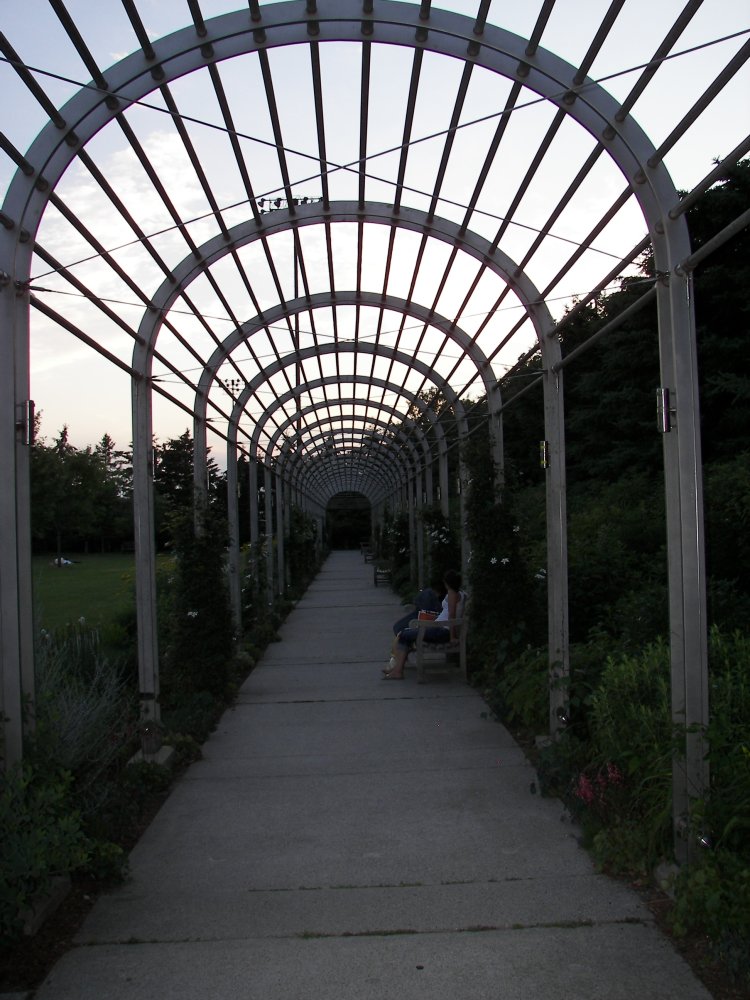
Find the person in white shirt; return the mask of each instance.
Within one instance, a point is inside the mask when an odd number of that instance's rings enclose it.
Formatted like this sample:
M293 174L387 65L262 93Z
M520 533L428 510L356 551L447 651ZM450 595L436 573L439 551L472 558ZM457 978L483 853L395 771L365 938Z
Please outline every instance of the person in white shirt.
M445 573L443 580L447 591L442 603L442 608L434 622L425 631L425 641L432 643L447 643L455 638L455 630L453 626L440 625L441 621L451 621L462 618L466 595L461 589L461 576L456 570L450 570ZM418 628L405 628L400 631L396 639L394 653L389 664L383 671L384 680L404 680L404 667L406 659L417 641Z

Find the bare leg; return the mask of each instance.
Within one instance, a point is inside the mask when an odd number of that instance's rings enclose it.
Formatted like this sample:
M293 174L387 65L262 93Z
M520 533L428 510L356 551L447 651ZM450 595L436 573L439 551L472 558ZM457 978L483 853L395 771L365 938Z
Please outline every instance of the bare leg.
M393 658L395 662L392 668L385 673L385 677L389 679L399 679L403 677L404 673L404 667L406 659L408 655L408 650L396 645Z

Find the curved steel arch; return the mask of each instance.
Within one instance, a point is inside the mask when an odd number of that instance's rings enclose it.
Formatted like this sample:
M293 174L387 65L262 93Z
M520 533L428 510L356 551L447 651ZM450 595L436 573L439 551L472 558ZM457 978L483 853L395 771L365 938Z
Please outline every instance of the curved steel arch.
M311 454L290 456L290 464L296 465L305 461L318 461L318 467L306 470L310 473L308 479L312 482L319 481L320 488L317 494L319 503L328 502L335 493L354 488L344 477L344 472L337 472L345 462L347 456L339 451L329 455L322 450L325 441L350 432L346 430L332 432L319 429L325 421L321 420L310 424L310 443L321 442L320 446L316 447ZM384 429L391 429L393 441L400 441L403 448L410 454L411 461L406 472L403 461L398 463L385 453L372 455L372 460L378 470L387 475L393 488L412 479L420 467L415 448L405 431L395 430L384 421L375 419L366 421ZM381 501L390 491L369 491L367 484L363 483L358 489L374 504ZM336 485L323 483L325 479L331 480L335 477L338 481ZM329 466L331 471L331 478L321 475ZM283 462L279 470L283 477L287 462ZM363 428L355 433L364 436L367 428ZM364 424L366 418L353 418ZM400 447L398 453L404 454Z
M375 203L335 202L324 206L319 202L279 210L236 225L228 231L228 238L220 233L199 247L200 258L188 254L161 285L153 297L153 311L146 313L139 327L139 340L134 347L132 368L149 378L152 355L164 317L188 284L204 273L206 267L234 250L288 229L324 223L366 222L398 227L427 234L434 238L458 247L485 267L504 279L523 304L535 331L546 369L561 361L560 344L549 336L555 325L540 292L510 257L474 232L438 216L412 209L400 208L397 213L392 206ZM467 355L474 360L485 384L496 445L493 454L498 465L502 464L499 421L501 402L499 383L492 378L491 363L481 354L474 359L473 352ZM410 303L409 313L443 331L446 336L451 336L455 326L444 317L440 323L433 321L434 312ZM267 329L278 317L292 315L287 302L284 309L257 317L257 329ZM338 291L335 297L319 292L318 305L360 304ZM204 433L202 421L196 420L195 441ZM370 301L374 308L382 308L382 295ZM306 297L298 311L306 311L312 301ZM151 431L143 430L144 440L151 441ZM141 392L135 406L146 405ZM145 414L141 414L136 426L144 424ZM546 405L545 413L552 413L556 408ZM202 481L202 472L196 472L196 481ZM464 347L472 342L465 333ZM552 439L558 437L548 430L547 438ZM208 392L204 379L200 388ZM561 423L561 413L557 411L556 419ZM216 352L207 366L216 358Z
M206 412L209 390L223 361L255 332L278 318L330 304L330 293L320 293L282 304L247 322L229 335L207 360L198 382L195 406L195 489L201 494L205 488L206 432ZM389 358L417 371L443 393L454 408L462 433L466 432L463 406L453 390L429 366L408 354L380 345L346 342L301 349L266 366L238 395L232 418L238 421L250 397L275 374L308 358L334 353L357 353ZM454 338L473 361L485 385L488 399L499 401L497 387L488 374L488 364L483 353L464 332L438 314L394 296L338 291L335 298L338 304L369 305L375 308L385 307L424 320ZM150 415L150 394L142 382L135 382L134 387L134 454L150 447L151 438ZM150 476L146 461L133 462L140 473L141 488L136 490L136 502L151 505ZM146 348L139 345L136 349L147 363ZM149 567L155 564L150 558Z
M255 377L238 395L228 436L228 440L236 441L236 426L249 398L274 374L284 367L294 364L298 357L305 359L309 357L334 353L352 353L356 351L366 354L388 357L412 367L431 380L433 372L426 364L392 349L372 344L355 344L348 342L343 344L329 344L316 348L304 348L295 355L275 361ZM451 388L441 383L435 383L442 390L453 409L459 432L459 438L464 437L468 430L463 405ZM205 457L205 447L202 452Z
M416 450L407 433L399 428L394 428L385 422L362 416L358 418L360 422L370 424L374 422L381 426L390 430L394 438L401 438L401 445L396 452L396 458L402 461L397 463L386 451L371 457L370 465L381 469L389 475L398 472L392 485L397 486L400 481L405 488L410 480L410 474L403 460L405 450L411 454L411 475L415 477L419 475L419 463ZM286 482L284 474L284 466L285 448L281 448L273 472L276 478L277 510L276 546L278 569L279 593L283 593L285 569L283 523L282 499ZM341 467L347 457L338 451L329 455L326 455L321 464L323 472L330 468L330 478L342 474ZM324 442L353 432L345 428L332 432L329 428L310 438ZM351 489L351 485L342 481L337 488L328 487L323 493L328 501L335 494L347 488ZM272 575L272 545L266 545L269 581ZM273 535L273 529L269 532L268 506L266 512L266 536ZM266 490L271 469L266 465L264 471L266 479ZM316 425L312 424L309 429L311 433Z
M440 11L425 13L417 8L382 0L376 12L356 11L341 0L320 0L313 11L303 14L295 4L267 4L251 25L248 14L231 14L206 22L206 35L199 38L188 28L154 44L155 59L136 53L108 71L110 87L123 93L80 93L65 106L66 125L47 127L29 150L33 173L28 180L18 171L5 202L15 235L2 232L2 262L14 280L27 283L32 241L48 196L39 189L55 185L78 147L105 125L125 102L150 92L158 84L149 76L156 67L170 81L205 64L204 58L222 59L258 48L309 42L311 24L317 41L366 40L420 48L472 62L518 81L552 101L596 137L628 179L641 206L653 240L657 270L671 274L670 286L658 291L664 387L672 393L679 434L664 435L669 533L673 692L677 715L684 708L684 721L699 728L707 722L706 685L705 588L696 362L689 278L675 269L690 252L684 220L667 217L676 194L660 157L629 114L618 120L618 104L590 80L579 81L568 64L543 50L527 55L523 38ZM1 564L4 592L15 575L18 593L17 602L3 601L3 635L14 635L13 663L28 664L31 614L29 576L15 567L23 562L19 535L28 534L28 516L23 513L28 462L15 440L0 439L7 487L14 490L13 504L4 502L12 552ZM28 395L28 315L5 294L2 309L13 340L14 370L4 378L2 397L10 399L8 427L17 420L16 409ZM705 784L700 737L688 738L688 769ZM686 806L687 788L685 780L675 794L676 811Z
M540 346L544 347L544 339L554 328L555 324L540 292L523 271L519 272L518 263L484 237L443 217L411 208L401 207L396 211L392 205L368 201L362 205L356 202L339 201L326 203L316 202L279 209L238 224L228 230L228 238L219 233L198 247L200 258L188 253L172 270L170 277L164 280L151 298L153 308L150 316L146 314L138 332L148 350L153 350L163 316L176 302L185 287L204 273L207 268L235 250L277 234L314 225L333 223L363 223L390 226L425 234L442 242L455 246L503 278L523 304L535 330ZM134 355L134 367L139 368Z
M32 176L17 172L6 199L9 217L31 237L35 232L46 200L80 147L124 109L167 83L214 62L270 48L327 41L400 45L453 57L518 81L565 112L601 143L632 185L646 218L656 223L664 212L652 212L666 193L665 207L675 203L676 193L656 150L630 114L618 119L619 103L591 79L579 80L576 68L544 48L527 54L528 40L488 23L477 34L475 20L438 9L425 13L415 5L379 0L377 11L363 12L344 0L319 0L314 12L305 14L293 1L263 5L258 20L252 21L248 12L229 13L204 21L205 34L198 35L191 26L152 43L154 58L150 61L138 50L105 71L110 89L83 88L62 107L63 128L51 122L33 143L25 159L35 168ZM314 37L309 34L310 23L315 25Z
M236 455L237 429L248 399L275 373L285 364L290 365L295 363L295 356L284 359L279 359L249 382L236 398L227 434L227 454L228 484L228 496L236 497L236 472L235 465ZM453 408L460 440L468 431L462 402L449 387L443 387L450 404ZM239 547L237 541L236 526L234 531L230 530L230 560L230 580L238 581L239 565ZM303 357L312 356L315 352L324 354L331 353L344 346L347 352L353 352L357 346L350 343L345 345L325 345L319 349L307 348L300 352ZM447 503L447 469L441 462L441 503ZM233 605L237 609L239 599L238 582L233 585ZM417 397L412 399L429 414L433 410ZM313 389L329 380L323 379L308 383L306 388ZM353 373L334 379L334 381L349 381L358 377ZM429 377L429 367L420 362L417 369ZM290 390L286 395L290 399L301 392L299 388ZM255 473L255 454L251 452L251 476ZM367 345L366 353L376 353L375 345ZM200 479L200 487L205 481L205 475L201 471L196 480ZM196 452L197 457L203 456L205 462L205 446L201 452ZM250 494L252 498L257 493L251 484ZM430 418L434 427L439 427L436 415L434 421ZM377 380L377 384L386 384L381 380ZM385 353L393 353L389 348ZM405 392L400 386L398 391ZM383 353L382 347L378 353Z
M432 455L423 433L413 421L406 421L400 426L364 414L362 415L352 415L348 418L356 422L385 428L391 431L392 437L403 436L407 447L411 447L411 437L405 428L412 427L425 456L425 461L432 460ZM274 450L277 442L287 428L294 425L297 415L295 414L282 423L274 433L270 441L270 449ZM329 405L327 401L320 401L311 404L299 412L300 417ZM298 451L290 453L301 461L314 459L320 449L315 449L312 453ZM402 416L396 408L380 404L377 412L386 412L394 416ZM358 404L356 397L337 398L337 404ZM307 426L308 432L312 432L316 426L321 426L325 421L320 420ZM305 445L311 445L316 438L311 436L306 436ZM365 435L367 428L358 431L358 435ZM329 416L325 422L334 423ZM340 432L331 430L333 436Z
M400 393L427 418L436 437L438 452L438 471L441 508L444 516L448 516L448 482L447 449L444 431L437 415L428 402L395 383L380 379L352 373L339 376L331 376L306 383L304 387L293 388L276 400L268 409L282 407L289 401L309 391L332 384L366 382L384 389ZM230 547L230 580L234 580L233 591L233 604L238 610L240 605L239 588L239 545L237 504L231 501L228 507ZM236 433L243 407L235 403L235 411L232 415L227 440L227 460L228 498L235 498L237 494L237 479L236 456L237 446ZM429 464L426 469L428 496L433 496L432 471ZM257 537L257 516L253 515L251 526L251 538L254 526ZM251 454L256 453L251 444ZM251 498L255 495L251 488ZM239 622L239 611L236 618Z
M422 306L396 296L365 292L336 290L335 305L351 305L368 306L378 309L382 308L412 316L449 335L473 362L484 384L489 398L496 385L489 370L489 363L484 353L463 330L444 317ZM225 338L220 347L216 348L206 363L198 383L196 412L205 407L209 389L221 364L235 348L248 340L253 334L283 317L331 305L333 301L330 292L322 292L282 303L264 313L263 317L256 317L247 321ZM369 344L357 343L355 347L364 353L368 353ZM420 368L410 355L404 353L403 357L411 360L407 367ZM342 350L349 345L349 341L333 345ZM138 354L142 355L144 349L137 345ZM294 355L289 355L290 361L294 362ZM385 353L389 348L381 348Z

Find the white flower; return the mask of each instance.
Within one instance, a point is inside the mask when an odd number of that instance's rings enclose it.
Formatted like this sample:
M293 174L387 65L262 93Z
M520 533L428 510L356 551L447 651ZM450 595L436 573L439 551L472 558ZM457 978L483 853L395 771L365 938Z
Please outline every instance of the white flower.
M497 557L492 556L490 560L491 565L495 565L497 562Z
M507 565L510 561L508 557L505 557L501 559L501 563L504 565Z
M196 610L192 610L187 612L187 616L194 619L198 617L198 611Z
M86 621L85 617L83 616L81 616L78 621L80 625L85 625Z
M535 574L535 579L540 580L545 580L546 576L546 569L542 568Z
M520 531L520 527L519 525L515 525L513 528L513 533L519 533Z

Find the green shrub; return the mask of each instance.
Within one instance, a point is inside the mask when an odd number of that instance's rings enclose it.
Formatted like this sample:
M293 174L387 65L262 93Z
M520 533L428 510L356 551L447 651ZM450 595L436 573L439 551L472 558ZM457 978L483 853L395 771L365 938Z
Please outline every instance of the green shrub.
M98 631L79 624L44 636L38 647L36 661L35 731L29 747L29 757L43 769L53 766L70 772L75 803L85 818L95 813L106 794L108 772L122 762L134 747L136 712L135 695L116 667L102 656Z
M162 723L169 734L187 734L199 744L203 744L214 728L219 715L226 704L208 691L178 692L162 697Z
M561 796L582 825L589 848L600 865L619 872L649 874L657 861L672 854L672 761L680 752L685 733L672 727L669 648L664 640L652 643L635 655L619 651L604 655L608 639L603 633L592 633L592 642L572 650L571 726L555 741L541 751L538 767L541 790ZM674 930L679 934L697 930L707 937L715 956L743 987L750 985L750 663L750 639L738 632L727 635L714 627L709 636L710 721L707 732L710 790L705 800L694 803L691 836L706 835L713 845L680 873L675 886Z
M83 831L80 813L71 808L71 775L60 768L42 773L26 763L0 776L0 829L2 833L2 865L0 869L0 942L7 944L18 938L23 930L23 912L37 896L48 890L54 877L73 872L85 866L90 858L90 844Z
M602 828L594 834L595 853L599 861L618 870L650 870L657 861L670 851L672 836L672 763L676 749L671 718L669 650L665 642L660 641L647 646L638 657L622 655L608 660L596 689L592 694L589 713L590 755L588 767L579 778L572 796L582 799L581 781L609 777L601 794L602 802L584 802L589 818L594 817Z
M485 698L498 716L513 725L518 725L538 733L547 731L549 726L549 673L547 651L546 647L536 648L529 647L513 660L500 665L494 677L484 675Z
M603 628L616 637L619 644L624 631L637 642L652 641L666 624L666 607L664 582L666 570L663 485L650 481L645 473L632 472L615 482L587 482L584 490L571 488L569 495L569 592L572 639L576 642L585 641L592 628Z
M163 672L164 688L187 693L206 691L220 697L225 697L233 651L233 630L224 555L225 542L222 527L203 516L201 533L195 533L192 513L175 519L173 526L174 541L177 558L171 585L173 602L168 645L164 652L165 668Z
M715 851L706 851L699 861L684 869L678 876L675 887L675 905L672 915L673 929L679 937L690 931L698 931L709 940L714 957L740 986L750 990L750 863L733 852L719 848Z
M577 736L574 730L568 729L560 733L558 738L542 746L537 763L537 774L542 795L559 797L569 806L573 805L571 793L576 778L586 766L587 745Z
M430 580L441 579L447 570L460 567L461 561L460 547L457 542L456 533L451 524L450 519L445 517L439 506L427 506L421 510L421 517L425 535L425 550L426 578Z
M288 568L291 592L297 596L303 593L319 569L317 538L318 534L317 521L296 505L292 505L289 518L289 532L285 539L285 554Z
M653 643L635 657L622 653L606 656L607 638L603 633L592 633L592 642L573 648L571 675L568 679L571 723L559 738L541 751L538 769L541 788L548 793L560 795L581 824L588 844L599 864L618 871L647 871L671 849L671 788L674 745L671 720L668 647L662 642Z
M663 640L648 646L640 655L613 657L607 661L596 689L592 694L589 712L594 759L602 764L612 761L617 762L628 776L640 776L651 766L655 758L661 758L665 750L672 751L672 737L669 660L669 649Z
M710 688L709 695L710 721L707 734L710 775L710 794L704 806L702 820L719 846L739 853L750 864L750 639L737 631L728 636L715 627L709 637Z

